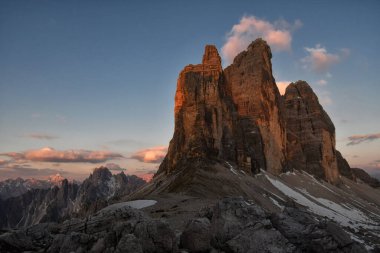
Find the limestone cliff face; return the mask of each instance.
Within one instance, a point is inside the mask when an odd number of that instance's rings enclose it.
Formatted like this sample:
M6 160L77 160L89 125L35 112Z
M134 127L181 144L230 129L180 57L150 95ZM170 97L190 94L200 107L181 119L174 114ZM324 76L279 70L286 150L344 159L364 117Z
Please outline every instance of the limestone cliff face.
M284 96L285 100L287 136L287 158L291 167L297 169L304 170L320 178L325 179L332 183L338 182L339 176L335 145L335 128L331 120L320 104L316 95L308 84L302 80L289 85Z
M224 147L226 146L224 139L232 134L232 126L231 113L233 110L232 105L228 101L224 87L224 80L220 57L215 46L208 45L205 49L202 64L186 66L181 72L178 79L175 100L175 130L173 138L170 143L167 155L160 167L159 172L169 172L175 169L180 162L185 162L189 159L194 158L217 158L223 156Z
M283 106L282 99L279 92L272 74L272 70L271 59L272 55L269 47L265 41L261 39L257 39L249 45L248 49L240 53L234 60L233 64L225 69L226 84L227 88L230 92L238 113L238 120L241 128L243 140L238 148L238 164L242 164L242 161L251 161L252 165L252 170L257 171L261 168L276 174L280 173L283 169L285 164L285 153L286 145L285 124L283 116Z

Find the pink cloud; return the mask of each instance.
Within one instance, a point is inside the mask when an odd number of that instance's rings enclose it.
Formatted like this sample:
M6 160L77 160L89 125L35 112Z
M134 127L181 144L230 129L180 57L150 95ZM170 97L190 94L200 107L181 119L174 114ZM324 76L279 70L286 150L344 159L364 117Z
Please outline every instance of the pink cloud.
M5 165L9 163L9 161L7 160L0 159L0 166L3 165Z
M317 84L321 86L326 86L328 82L326 80L322 79L320 80L319 81L318 79Z
M289 81L280 81L276 82L278 88L281 95L284 95L287 87L291 82Z
M340 53L336 54L328 53L326 49L327 48L321 47L321 45L317 44L315 48L310 48L306 47L305 49L308 54L305 58L301 59L301 62L303 62L305 68L309 68L314 71L318 73L320 73L327 72L331 66L336 64L349 55L349 49L342 49L341 48Z
M348 137L349 143L347 143L348 147L350 145L355 145L359 144L363 142L370 142L375 140L380 139L380 133L376 133L374 134L355 135L351 136Z
M75 150L71 150L61 151L48 147L40 149L27 151L23 152L11 152L0 154L1 155L10 157L16 160L34 161L45 162L52 162L73 163L77 162L90 163L98 163L103 162L114 159L119 159L124 157L121 154L112 152L104 151Z
M154 173L145 173L147 174L142 174L137 176L139 177L146 181L147 182L149 182L153 179Z
M236 55L240 52L246 49L249 44L254 40L258 38L264 38L274 51L285 51L291 49L292 36L292 32L302 26L302 23L297 19L294 24L290 24L284 20L280 20L273 23L259 19L253 16L243 16L238 24L234 25L228 34L226 43L222 46L222 54L226 63L231 63Z
M136 152L130 156L131 159L135 159L142 162L149 163L160 163L164 158L167 152L167 147L165 146L156 146L158 147L153 147L141 150L140 150Z
M34 139L43 140L49 140L56 139L59 137L52 135L40 133L33 133L25 135L25 137Z

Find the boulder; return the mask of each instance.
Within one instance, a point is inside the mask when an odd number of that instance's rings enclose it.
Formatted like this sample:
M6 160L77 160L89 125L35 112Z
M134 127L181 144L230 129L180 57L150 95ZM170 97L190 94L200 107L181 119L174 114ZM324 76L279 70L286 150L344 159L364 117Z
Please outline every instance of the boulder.
M205 218L196 218L188 221L187 225L181 235L180 240L181 247L186 249L190 252L208 252L211 248L211 225L209 219Z

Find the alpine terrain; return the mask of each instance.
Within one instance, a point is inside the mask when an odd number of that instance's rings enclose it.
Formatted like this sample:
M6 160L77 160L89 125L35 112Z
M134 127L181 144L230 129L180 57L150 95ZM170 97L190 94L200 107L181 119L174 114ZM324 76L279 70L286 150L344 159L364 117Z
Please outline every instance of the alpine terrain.
M361 169L352 168L336 148L335 128L333 122L321 105L311 86L304 80L295 81L287 87L284 95L280 94L272 73L271 50L264 39L257 39L235 57L231 65L223 69L220 56L215 46L206 45L201 64L186 66L179 74L175 96L174 116L175 128L167 153L152 181L148 183L134 176L128 176L123 173L114 176L106 167L97 168L90 177L80 184L62 179L60 184L33 188L20 181L13 186L0 185L0 228L0 252L227 252L380 252L380 183Z

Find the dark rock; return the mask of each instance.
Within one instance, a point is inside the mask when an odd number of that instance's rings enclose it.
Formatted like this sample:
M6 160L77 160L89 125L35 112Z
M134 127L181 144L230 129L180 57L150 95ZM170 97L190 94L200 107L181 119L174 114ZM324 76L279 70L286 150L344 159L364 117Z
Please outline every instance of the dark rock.
M166 222L159 220L148 220L137 224L133 234L142 242L143 251L147 253L152 252L175 252L177 248L178 243L176 239L175 233L173 231Z
M308 84L304 81L299 81L291 84L287 87L284 97L285 99L287 135L287 157L291 168L307 171L307 172L331 183L338 183L339 179L339 174L336 155L335 142L335 127L331 120L320 104L316 95Z
M295 252L295 246L288 242L288 240L278 231L274 229L266 229L260 224L253 227L249 227L239 234L232 239L227 242L227 246L230 252L252 252L250 253L259 252L269 252L274 253L291 252Z
M26 250L36 250L36 246L33 243L31 238L27 236L25 232L23 231L14 231L12 232L5 233L1 235L0 236L0 252L22 252Z
M296 208L286 207L282 213L274 214L271 220L273 227L277 229L291 243L296 246L297 250L303 252L367 252L365 248L354 241L350 237L343 229L336 224L331 222L317 221L314 216L308 212Z
M180 239L181 247L186 249L192 252L208 252L211 248L211 228L210 221L206 218L198 218L194 219L191 219L187 224L185 229L182 234Z
M51 246L48 251L53 253L56 252L64 253L75 252L86 252L90 250L91 249L91 245L95 242L95 238L87 234L75 232L71 232L71 233L65 235L61 234L56 235L54 240Z
M271 226L270 221L266 219L266 215L263 209L256 205L251 205L245 202L243 198L225 198L217 203L214 208L211 223L211 230L213 235L212 244L216 248L224 248L226 247L225 243L230 240L243 231L247 228L260 224L263 226Z
M341 175L346 177L352 180L355 180L355 177L352 170L347 161L337 149L336 151L337 163L339 171L339 172Z
M285 154L286 142L284 112L282 99L272 74L272 69L271 60L272 56L270 48L265 41L261 39L257 39L248 46L247 50L240 53L234 59L233 63L224 70L227 90L231 96L237 111L237 119L238 127L242 131L235 137L236 143L237 154L237 159L236 163L241 167L248 167L250 171L259 172L260 168L267 170L274 174L278 174L282 172L285 165Z
M132 234L125 234L120 240L118 244L115 252L118 253L142 253L143 251L143 247L142 249L141 242Z
M352 171L354 175L357 179L359 179L363 182L375 188L376 188L380 187L380 181L375 178L371 177L367 172L362 169L358 168L352 168Z

